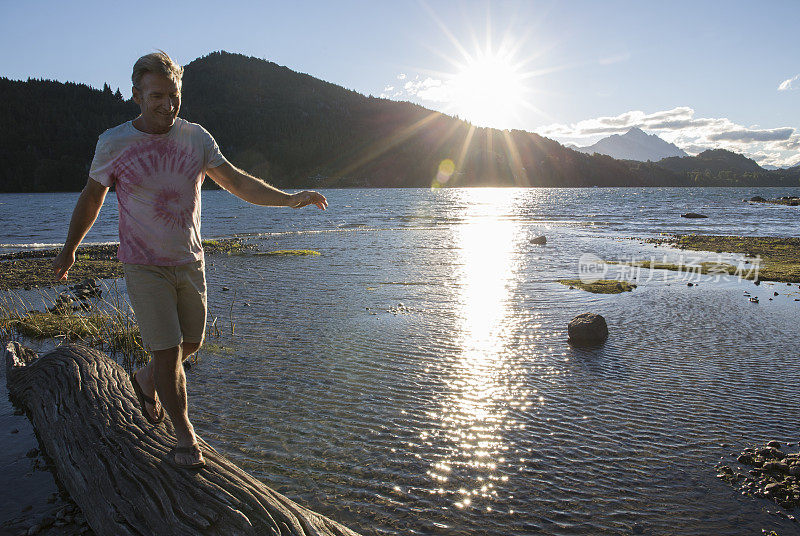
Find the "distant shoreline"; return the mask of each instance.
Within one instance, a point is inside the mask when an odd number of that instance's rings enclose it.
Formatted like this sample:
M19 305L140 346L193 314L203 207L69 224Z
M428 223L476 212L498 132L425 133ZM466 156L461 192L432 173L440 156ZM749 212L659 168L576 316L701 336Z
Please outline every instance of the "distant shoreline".
M707 188L720 189L746 189L755 191L762 189L787 190L795 189L800 190L800 183L796 186L787 186L783 185L775 186L727 185L666 185L662 186L652 185L599 185L577 186L573 185L559 186L539 186L535 185L525 186L503 184L495 185L473 185L445 186L437 188L411 185L407 186L381 186L359 185L340 185L330 186L322 184L312 184L305 186L285 186L275 183L274 186L287 190L302 190L306 189L333 190L381 189L390 190L447 190L470 189L492 188L533 190L556 189L574 190L579 189L672 189L703 189ZM78 194L82 190L58 190L56 191L0 191L0 195L7 194ZM220 188L202 188L202 191L224 191ZM115 192L112 188L111 193Z

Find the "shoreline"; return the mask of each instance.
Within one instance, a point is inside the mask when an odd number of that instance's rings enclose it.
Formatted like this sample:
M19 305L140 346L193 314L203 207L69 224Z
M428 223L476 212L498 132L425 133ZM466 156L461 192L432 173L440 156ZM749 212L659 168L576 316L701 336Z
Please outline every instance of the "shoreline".
M118 244L108 244L106 245L89 245L79 246L76 255L76 262L70 270L68 279L63 281L53 281L51 261L60 252L60 248L39 249L35 248L9 253L0 254L0 290L22 289L27 290L40 287L50 288L61 285L68 285L88 278L95 279L114 279L123 277L122 264L116 257ZM204 254L235 254L256 249L256 246L240 238L202 240Z
M687 235L673 235L667 238L649 239L648 242L684 250L741 254L752 263L758 261L759 268L744 275L744 279L760 280L790 283L800 283L800 238L788 237L751 237L732 235L706 235L691 234Z

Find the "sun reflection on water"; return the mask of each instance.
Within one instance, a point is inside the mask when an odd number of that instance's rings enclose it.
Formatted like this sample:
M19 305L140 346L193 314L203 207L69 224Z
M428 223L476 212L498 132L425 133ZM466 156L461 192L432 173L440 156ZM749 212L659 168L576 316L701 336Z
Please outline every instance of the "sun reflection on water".
M432 478L439 494L452 496L452 504L458 508L477 508L481 498L480 508L492 511L491 501L498 498L498 483L509 479L500 469L505 464L509 447L504 438L506 431L518 427L509 412L527 407L527 394L522 386L517 384L506 352L505 342L516 326L509 312L509 292L514 286L518 264L517 253L522 234L519 223L512 218L515 201L515 191L506 189L471 189L463 191L464 204L469 210L465 223L459 226L458 247L461 267L456 277L460 294L456 332L460 350L446 372L449 390L445 393L438 418L441 424L439 440L446 445L443 456L431 465L428 475Z

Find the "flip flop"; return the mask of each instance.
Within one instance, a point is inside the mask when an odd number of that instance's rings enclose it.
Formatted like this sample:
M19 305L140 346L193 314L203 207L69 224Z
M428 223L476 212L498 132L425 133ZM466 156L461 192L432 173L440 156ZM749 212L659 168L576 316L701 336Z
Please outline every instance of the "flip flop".
M135 376L135 371L130 374L131 383L134 389L134 391L140 404L142 412L147 421L152 424L158 424L162 422L164 418L164 408L159 403L160 412L156 418L152 417L146 407L146 403L148 403L155 407L156 405L156 401L145 394Z
M169 452L170 461L175 467L183 469L199 469L205 467L205 462L202 458L200 461L190 464L182 464L177 462L176 458L176 454L198 455L202 453L198 443L194 443L193 445L186 447L173 447Z

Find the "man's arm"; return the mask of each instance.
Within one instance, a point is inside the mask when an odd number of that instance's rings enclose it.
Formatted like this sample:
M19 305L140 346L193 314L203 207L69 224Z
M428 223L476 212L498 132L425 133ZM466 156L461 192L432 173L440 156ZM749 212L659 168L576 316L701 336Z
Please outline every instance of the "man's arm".
M56 280L66 279L68 271L75 262L75 253L78 246L96 220L108 190L107 187L90 178L83 190L74 209L70 223L67 239L64 246L58 256L53 261L54 276Z
M288 194L237 168L226 160L222 165L207 170L208 176L223 188L244 200L257 205L268 206L286 206L294 208L301 208L313 204L324 211L328 204L324 196L314 191L304 191L293 194Z

